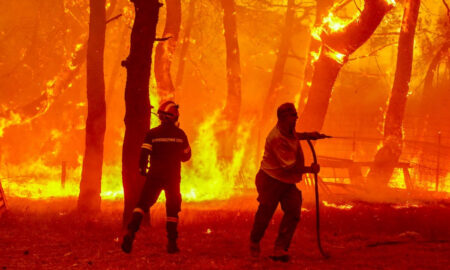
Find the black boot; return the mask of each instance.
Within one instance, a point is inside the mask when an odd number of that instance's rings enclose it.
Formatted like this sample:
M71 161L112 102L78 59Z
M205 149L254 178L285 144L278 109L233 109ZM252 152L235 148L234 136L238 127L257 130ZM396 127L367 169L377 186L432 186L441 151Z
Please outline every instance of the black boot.
M167 247L167 252L170 254L172 254L180 252L179 248L178 248L176 240L170 239L169 239Z
M132 245L135 237L135 233L139 230L139 227L143 217L143 214L139 211L140 212L136 211L137 212L133 212L133 214L132 219L127 228L127 233L124 235L121 247L124 252L126 253L130 253L132 249Z
M171 254L176 253L177 253L180 251L177 245L177 241L176 241L178 236L177 227L177 222L168 222L166 223L167 235L168 239L167 252Z

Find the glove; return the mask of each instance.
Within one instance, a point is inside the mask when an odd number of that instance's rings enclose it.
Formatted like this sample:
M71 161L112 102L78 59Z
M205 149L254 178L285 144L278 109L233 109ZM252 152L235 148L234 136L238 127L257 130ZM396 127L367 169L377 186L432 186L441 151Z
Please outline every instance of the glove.
M315 163L312 163L310 168L311 172L312 173L316 174L320 172L320 165Z
M147 176L148 172L147 173L147 168L143 167L140 167L139 169L139 173L143 176Z

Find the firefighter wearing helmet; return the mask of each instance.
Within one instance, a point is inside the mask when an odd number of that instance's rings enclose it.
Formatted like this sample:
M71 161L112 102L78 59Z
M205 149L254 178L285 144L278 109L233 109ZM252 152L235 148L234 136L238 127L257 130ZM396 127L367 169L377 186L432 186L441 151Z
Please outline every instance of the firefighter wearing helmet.
M142 144L139 165L140 172L146 179L139 201L136 207L133 211L131 222L127 225L127 232L124 236L122 244L122 250L127 253L131 252L133 240L143 218L144 213L149 211L150 207L155 204L162 190L164 190L166 199L166 216L167 214L166 227L168 240L167 253L175 253L179 252L176 240L178 236L177 228L178 220L178 214L181 210L180 176L181 162L185 162L189 160L191 156L191 151L187 137L184 131L178 127L178 118L179 116L178 105L172 101L163 102L158 111L158 116L161 121L159 126L148 131ZM148 165L150 160L150 168Z

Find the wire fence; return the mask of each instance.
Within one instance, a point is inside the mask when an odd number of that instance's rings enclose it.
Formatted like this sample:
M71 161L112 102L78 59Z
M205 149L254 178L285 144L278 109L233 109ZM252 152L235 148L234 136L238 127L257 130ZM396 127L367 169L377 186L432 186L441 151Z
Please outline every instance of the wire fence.
M433 191L445 191L450 192L450 125L450 118L433 119L424 124L419 122L424 120L418 116L405 116L403 124L403 130L404 138L402 151L399 162L409 164L408 171L415 188ZM337 138L319 141L316 145L318 155L369 164L373 161L377 151L382 144L383 139L382 130L379 124L379 119L361 115L351 118L345 118L337 116L327 119L323 132ZM348 172L340 168L324 169L324 177L333 178L337 181L348 181ZM394 171L393 178L405 177L400 167ZM362 167L362 174L366 175L370 166Z

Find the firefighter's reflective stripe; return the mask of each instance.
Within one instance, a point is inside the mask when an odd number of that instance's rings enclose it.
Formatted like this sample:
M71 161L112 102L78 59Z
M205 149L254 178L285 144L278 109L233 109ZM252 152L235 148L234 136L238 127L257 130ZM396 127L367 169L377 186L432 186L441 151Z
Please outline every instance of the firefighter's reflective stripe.
M168 216L166 220L168 222L173 222L177 223L178 222L178 218L176 217L170 217Z
M133 213L139 213L143 215L144 215L144 210L143 210L140 208L135 208L133 211Z
M188 154L191 150L191 149L189 146L182 151L186 154Z
M152 139L152 143L159 142L171 142L182 143L183 141L183 139L179 138L154 138L156 139Z
M141 147L142 148L147 149L151 151L152 151L152 145L148 143L143 143Z

